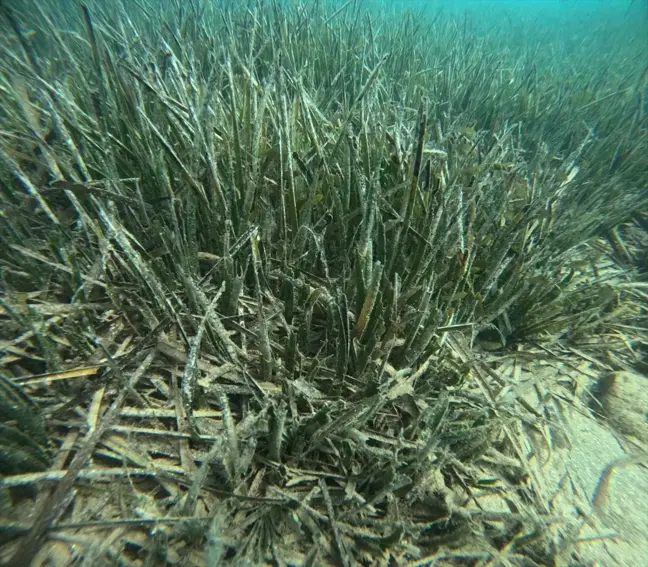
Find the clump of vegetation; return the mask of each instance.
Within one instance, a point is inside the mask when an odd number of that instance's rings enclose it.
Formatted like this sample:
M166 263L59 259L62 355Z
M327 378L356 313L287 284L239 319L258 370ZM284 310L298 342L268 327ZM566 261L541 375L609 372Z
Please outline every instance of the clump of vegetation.
M567 565L557 520L528 465L523 428L539 426L546 417L530 412L492 363L501 355L524 355L529 345L540 345L548 357L560 344L578 344L585 351L596 334L641 334L635 322L646 314L634 262L622 266L616 257L626 226L648 208L645 76L624 53L606 51L611 63L593 71L581 53L538 55L528 39L517 44L444 16L380 17L351 2L344 5L259 3L248 9L229 8L212 2L172 2L81 5L30 3L34 22L24 22L6 4L2 7L7 41L0 46L0 154L3 383L14 412L9 428L34 415L44 416L55 459L40 449L47 441L42 428L21 431L30 460L2 466L2 488L39 487L34 514L16 497L6 513L11 539L3 553L19 566L58 543L73 541L92 564L122 564L289 565ZM478 495L496 495L508 504L509 513L480 507Z
M44 471L50 463L47 452L47 436L40 412L35 403L21 387L5 376L0 375L0 407L2 411L2 420L0 427L2 434L2 440L0 444L0 473L5 474L13 474L24 471Z

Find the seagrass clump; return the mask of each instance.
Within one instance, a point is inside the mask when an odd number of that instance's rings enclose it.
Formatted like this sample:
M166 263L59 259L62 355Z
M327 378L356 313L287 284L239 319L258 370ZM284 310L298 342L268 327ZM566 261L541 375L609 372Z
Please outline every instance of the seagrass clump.
M30 3L31 13L2 6L7 41L0 48L0 219L2 295L0 365L7 394L29 415L47 415L19 446L29 457L29 469L2 462L2 489L32 488L33 507L15 499L1 558L18 567L34 559L69 561L76 552L92 565L568 565L575 560L573 527L551 509L525 440L527 432L555 425L552 412L538 413L520 396L514 376L498 372L504 360L561 359L570 347L591 360L600 354L591 338L603 333L618 365L631 358L624 345L645 340L635 322L642 317L642 289L636 272L621 265L614 236L648 205L644 173L648 163L643 70L636 67L641 44L629 42L622 51L601 50L610 65L600 71L591 67L584 51L557 52L531 59L535 44L444 15L375 14L357 5L257 3L246 9L217 2ZM45 448L45 424L53 445L51 462Z
M31 397L16 383L4 375L0 375L0 473L5 475L46 470L50 463L51 459L47 449L49 445L45 428L40 409Z

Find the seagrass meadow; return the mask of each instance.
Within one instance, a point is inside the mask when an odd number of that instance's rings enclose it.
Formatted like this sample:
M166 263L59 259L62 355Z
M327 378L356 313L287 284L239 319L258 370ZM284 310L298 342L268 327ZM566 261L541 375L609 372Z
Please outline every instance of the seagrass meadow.
M580 389L578 373L562 375L561 383L533 382L542 410L532 407L519 388L520 371L541 364L646 373L648 337L648 48L643 30L622 19L613 33L571 22L513 21L503 11L479 18L469 13L350 2L228 2L203 0L39 1L0 2L0 564L7 565L160 566L582 566L577 543L580 522L561 516L539 477L537 439L551 449L562 441L561 410Z

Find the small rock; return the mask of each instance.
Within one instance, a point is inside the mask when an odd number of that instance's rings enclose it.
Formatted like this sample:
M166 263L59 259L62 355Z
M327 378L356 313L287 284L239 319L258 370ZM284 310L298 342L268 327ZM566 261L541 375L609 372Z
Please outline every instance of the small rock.
M600 405L598 409L602 411L609 422L620 434L633 436L643 443L648 443L648 379L641 374L625 371L617 371L609 374L601 378L591 392Z

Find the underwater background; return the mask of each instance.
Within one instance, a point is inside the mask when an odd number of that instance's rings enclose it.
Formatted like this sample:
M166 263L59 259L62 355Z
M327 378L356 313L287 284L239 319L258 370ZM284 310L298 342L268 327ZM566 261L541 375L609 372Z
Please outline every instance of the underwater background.
M0 566L368 566L571 567L643 564L648 553L648 107L648 2L641 0L436 0L420 1L218 0L0 0Z

